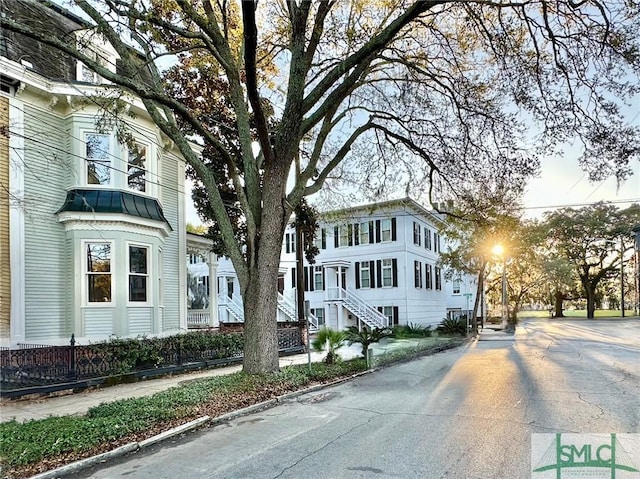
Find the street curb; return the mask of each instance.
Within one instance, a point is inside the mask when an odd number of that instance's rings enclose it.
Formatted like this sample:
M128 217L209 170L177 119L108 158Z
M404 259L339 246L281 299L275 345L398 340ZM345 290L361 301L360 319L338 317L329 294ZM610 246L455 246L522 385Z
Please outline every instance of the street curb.
M64 466L30 477L29 479L56 479L77 472L90 466L123 456L154 445L176 436L202 427L206 425L215 425L254 413L272 408L289 399L346 382L361 376L375 372L379 368L375 368L324 384L320 384L279 396L275 398L252 405L245 408L233 411L217 417L204 416L161 433L139 442L132 442L107 452L73 462Z
M344 383L351 380L376 372L384 368L384 366L379 366L374 368L350 375L327 383L314 385L304 389L288 393L269 400L227 413L217 417L204 416L161 433L139 442L129 443L110 451L77 461L67 465L30 477L29 479L56 479L79 471L96 464L108 461L159 443L174 436L200 428L207 425L216 425L243 416L272 408L290 399ZM447 349L452 349L456 346Z
M137 442L133 442L104 453L74 462L60 467L31 477L30 479L53 479L73 473L98 463L105 462L110 459L116 458L138 450L139 446Z

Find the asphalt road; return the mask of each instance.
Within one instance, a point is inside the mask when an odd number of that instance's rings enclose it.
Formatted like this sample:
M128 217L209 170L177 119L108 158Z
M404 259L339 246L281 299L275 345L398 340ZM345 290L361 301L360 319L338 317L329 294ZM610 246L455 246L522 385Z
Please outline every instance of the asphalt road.
M197 432L105 465L75 477L112 478L399 478L514 479L531 477L531 434L561 432L584 433L640 433L640 321L529 320L521 326L514 340L476 341L458 349L394 366L343 384L297 398L275 408Z

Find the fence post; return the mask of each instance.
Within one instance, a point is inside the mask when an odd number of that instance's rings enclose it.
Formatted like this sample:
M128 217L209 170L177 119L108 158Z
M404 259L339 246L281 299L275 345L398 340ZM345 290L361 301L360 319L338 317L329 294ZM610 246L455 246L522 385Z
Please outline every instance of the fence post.
M76 362L75 347L75 343L76 343L74 334L72 333L70 341L70 345L69 368L69 376L72 380L76 378Z

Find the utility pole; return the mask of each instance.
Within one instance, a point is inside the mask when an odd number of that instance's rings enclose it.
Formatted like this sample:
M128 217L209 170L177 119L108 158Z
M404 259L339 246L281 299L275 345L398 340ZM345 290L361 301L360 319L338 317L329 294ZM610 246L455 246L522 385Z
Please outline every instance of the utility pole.
M624 290L624 247L623 238L621 235L620 240L620 286L621 290L620 292L621 296L620 301L621 299L621 313L623 318L625 317L625 313Z
M298 321L305 321L305 293L304 270L304 259L303 236L302 228L296 220L296 238L295 242L296 254L296 303L297 317Z

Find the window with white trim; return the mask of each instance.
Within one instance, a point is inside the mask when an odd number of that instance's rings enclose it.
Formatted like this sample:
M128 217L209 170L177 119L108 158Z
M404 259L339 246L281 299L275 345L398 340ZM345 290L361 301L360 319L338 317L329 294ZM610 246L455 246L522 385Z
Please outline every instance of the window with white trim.
M161 307L163 304L163 253L161 249L158 249L158 263L157 267L158 283L158 303Z
M147 279L149 275L149 266L148 262L149 252L149 246L129 245L128 250L128 261L129 265L128 284L128 300L131 302L148 302L148 296Z
M425 227L424 230L424 236L425 240L424 242L425 248L430 250L431 248L431 231L430 229Z
M433 272L432 265L426 263L425 268L425 277L426 289L432 289L433 287Z
M419 246L421 245L421 233L422 229L419 223L415 222L413 222L413 238L414 244L415 244Z
M370 223L367 221L359 224L359 243L360 245L364 245L369 244L370 236Z
M94 185L111 185L111 172L112 168L111 161L111 139L109 135L94 133L85 133L85 153L87 173L86 178L87 184Z
M393 286L393 259L382 259L382 287L389 287Z
M112 270L111 265L112 245L108 242L92 242L86 244L86 266L85 270L87 290L87 303L108 303L112 302Z
M414 261L414 284L416 288L422 288L423 284L422 283L422 263L419 261Z
M453 293L454 295L458 295L461 294L461 281L458 279L457 279L453 281Z
M325 321L324 308L311 308L310 311L317 319L318 325L319 327L324 325Z
M441 268L437 267L435 267L435 289L437 290L441 290Z
M359 281L360 279L360 288L371 288L371 280L372 274L369 261L365 261L360 263L360 268L359 272L360 276Z
M381 222L381 241L384 242L388 242L392 241L392 220L390 219L383 219Z
M340 225L339 228L339 247L342 247L349 246L350 228L346 225Z
M147 188L147 147L143 145L137 144L132 148L128 148L127 180L127 185L129 189L141 192L146 192Z
M320 290L324 290L324 280L323 267L321 266L314 266L313 268L314 288L316 291Z

